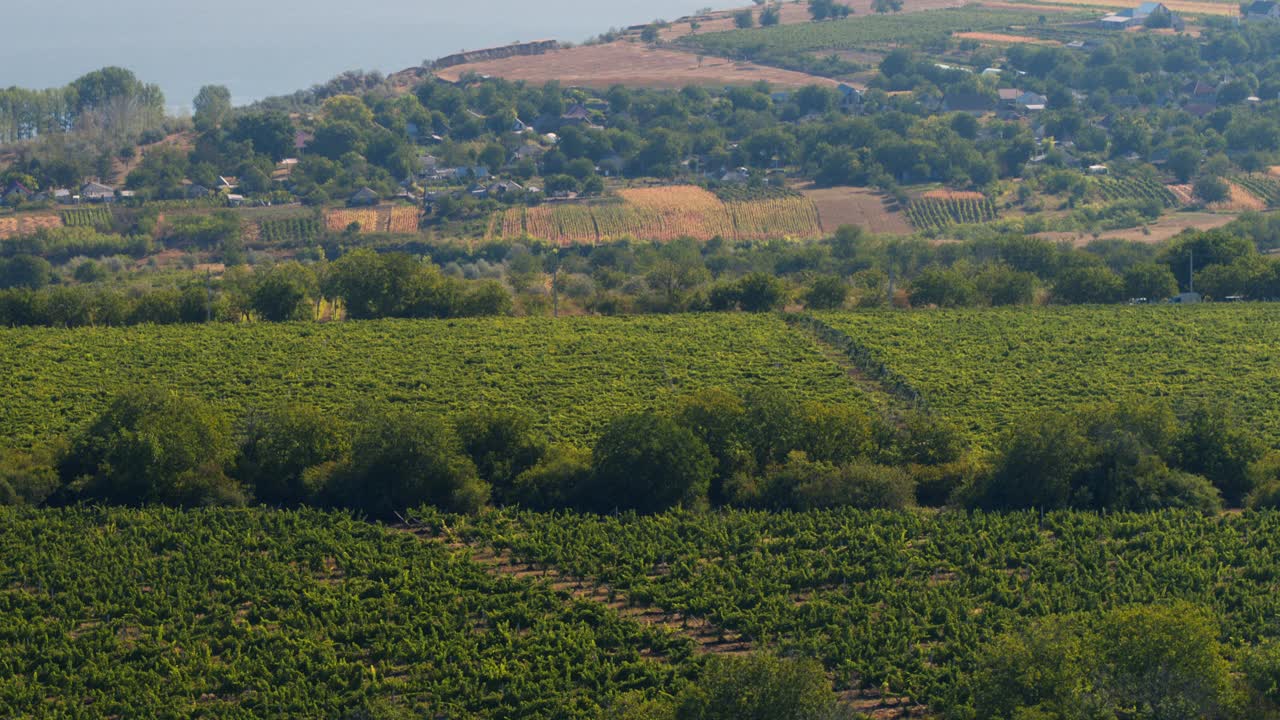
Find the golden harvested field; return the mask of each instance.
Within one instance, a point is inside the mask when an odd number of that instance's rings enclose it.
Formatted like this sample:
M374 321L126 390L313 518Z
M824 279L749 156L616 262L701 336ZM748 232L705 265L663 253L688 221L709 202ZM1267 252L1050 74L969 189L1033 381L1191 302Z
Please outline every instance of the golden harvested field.
M1233 182L1227 181L1230 192L1229 199L1219 202L1208 205L1211 210L1232 212L1245 211L1263 211L1267 209L1266 202L1252 194L1243 187Z
M0 217L0 239L5 239L16 236L30 234L40 229L62 227L63 223L60 216L55 214L40 214L36 215L23 215Z
M325 225L330 231L341 232L353 223L358 223L362 234L381 233L412 234L418 232L421 215L419 208L397 205L386 205L370 208L348 208L325 211Z
M854 225L874 233L897 234L911 234L914 230L901 212L890 210L887 199L882 195L867 188L852 187L810 188L801 190L805 197L813 203L819 215L821 226L828 232L832 232L841 225Z
M721 86L750 84L762 80L779 87L799 87L812 84L835 86L837 81L808 74L706 56L700 62L695 54L676 50L652 48L639 42L619 41L613 43L575 47L538 55L513 57L459 65L443 69L437 73L440 78L453 82L468 72L539 84L557 79L562 85L603 89L619 84L641 87L677 89L689 85Z
M1194 193L1192 184L1171 184L1165 186L1175 197L1180 205L1191 205L1194 201Z
M959 191L940 189L936 189L927 191L921 194L921 198L940 200L982 200L986 197L981 193L972 191Z
M1239 16L1239 3L1186 0L1168 0L1162 3L1175 13L1192 15ZM1052 0L1052 4L1076 7L1092 7L1114 9L1132 7L1134 3L1117 0ZM1014 7L1021 5L1024 9L1029 5L1033 7L1045 7L1037 3L1030 4L1012 3L1003 3L999 5ZM996 3L983 3L987 7L996 7Z
M621 202L591 203L550 203L534 207L508 209L490 223L490 238L512 240L526 235L559 246L610 242L625 238L665 242L686 237L701 241L719 237L733 240L804 239L821 237L822 227L816 207L805 197L770 198L761 200L724 202L711 193L693 185L620 190Z
M1031 44L1051 46L1062 45L1058 41L1042 39L1028 36L985 32L960 32L953 33L953 37L961 39L970 39L989 44Z

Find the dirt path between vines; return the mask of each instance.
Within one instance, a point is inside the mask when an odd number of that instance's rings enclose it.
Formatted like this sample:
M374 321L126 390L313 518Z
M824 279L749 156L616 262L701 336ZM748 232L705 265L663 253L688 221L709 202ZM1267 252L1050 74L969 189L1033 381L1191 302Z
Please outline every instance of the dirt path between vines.
M655 605L635 603L623 593L590 579L572 575L544 564L519 560L509 551L465 542L447 527L442 532L410 519L392 529L414 535L424 542L440 543L453 552L463 554L492 574L532 582L542 582L569 599L598 603L633 621L660 627L694 639L698 653L722 655L745 655L753 650L752 642L740 634L720 628L703 618L665 610ZM840 702L863 716L879 720L898 720L902 718L931 718L926 707L903 697L885 696L878 688L839 692Z

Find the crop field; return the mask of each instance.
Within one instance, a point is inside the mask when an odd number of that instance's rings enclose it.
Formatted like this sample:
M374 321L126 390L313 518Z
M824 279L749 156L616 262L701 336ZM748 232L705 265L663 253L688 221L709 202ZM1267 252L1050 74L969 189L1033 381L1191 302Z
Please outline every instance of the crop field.
M260 220L257 224L259 240L272 245L307 245L315 242L322 230L320 223L315 217L298 217Z
M1128 398L1164 398L1176 406L1199 400L1224 403L1270 443L1280 447L1280 383L1275 382L1277 362L1280 358L1280 309L1272 304L1198 306L1090 307L822 314L821 319L858 341L905 378L937 410L960 425L980 444L991 445L1000 432L1039 410Z
M1150 178L1138 176L1125 176L1121 177L1093 177L1093 185L1099 196L1106 201L1131 200L1154 200L1161 203L1164 207L1175 207L1180 203L1176 195L1158 181Z
M1223 2L1217 2L1213 0L1171 0L1163 4L1175 13L1199 16L1209 15L1216 16L1238 16L1240 12L1239 3ZM1067 7L1113 8L1117 9L1131 7L1131 4L1123 0L1052 0L1046 5L1057 5ZM1040 2L1026 2L1028 7L1040 7Z
M906 209L907 218L915 228L925 231L939 230L953 224L979 223L992 221L998 218L996 208L992 200L978 193L953 193L948 197L924 196L911 200Z
M740 240L787 239L809 239L821 237L823 229L815 205L802 195L789 195L750 200L722 200L713 193L695 186L667 186L619 190L620 202L592 204L572 203L547 204L526 208L510 208L490 224L491 232L502 231L501 239L514 240L525 235L560 246L609 242L628 237L641 240L668 241L685 237L706 241L714 237Z
M0 240L33 233L40 229L63 227L63 220L59 215L45 214L28 215L24 214L12 216L0 216Z
M570 600L539 584L494 576L444 547L343 515L315 512L86 509L33 511L2 507L0 511L0 601L5 609L0 624L0 716L42 718L448 717L469 720L593 718L618 694L632 690L648 695L680 684L691 657L691 641L621 617L601 606Z
M434 321L367 321L358 323L217 325L79 329L0 329L0 364L6 368L6 398L0 405L0 445L25 445L68 431L89 420L114 395L139 380L203 397L232 414L288 400L303 401L345 415L364 402L391 402L426 412L454 412L481 405L508 405L527 409L552 438L586 444L607 421L624 412L661 405L675 396L713 386L739 392L762 385L779 387L800 397L848 403L867 402L841 368L777 316L716 314L622 318L510 318Z
M1034 25L1042 13L1029 6L1027 10L989 9L970 7L955 9L940 9L902 15L856 15L844 20L692 35L680 41L714 54L733 57L749 49L763 45L786 52L804 52L890 46L895 45L914 46L958 32L1000 32L1015 26ZM1065 13L1052 15L1053 22L1075 21L1080 13Z
M112 221L112 215L110 209L100 206L66 210L61 213L62 223L68 227L98 227L109 226Z
M1280 206L1280 181L1266 175L1255 174L1251 175L1243 175L1232 178L1232 182L1241 187L1264 203L1269 208Z
M833 231L841 225L855 225L874 233L911 234L912 228L901 211L891 209L888 199L883 195L867 188L849 187L834 187L830 188L807 188L803 190L804 196L813 202L819 215L822 227L828 231Z
M1280 513L1251 513L1220 518L1173 511L1143 514L1049 513L927 513L843 510L799 513L720 512L611 517L505 512L447 521L477 544L510 548L517 559L545 563L579 576L599 579L629 596L710 621L756 641L824 660L839 684L904 694L942 711L964 704L964 679L984 650L983 641L1050 614L1092 614L1126 605L1186 601L1210 608L1222 619L1222 640L1236 643L1280 636L1280 597L1273 589L1280 567L1274 548Z
M358 223L361 234L380 233L411 234L418 232L421 215L420 209L414 207L397 205L385 205L372 208L352 208L329 210L325 212L325 223L328 230L336 232L344 231L353 223Z

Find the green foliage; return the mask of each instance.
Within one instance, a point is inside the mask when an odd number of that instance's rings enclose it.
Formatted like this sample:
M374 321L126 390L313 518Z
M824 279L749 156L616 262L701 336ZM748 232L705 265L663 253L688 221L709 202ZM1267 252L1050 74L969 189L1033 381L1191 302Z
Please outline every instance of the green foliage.
M927 232L941 230L953 224L992 222L997 219L997 212L994 204L990 198L971 198L949 199L923 197L914 199L908 205L906 211L907 218L915 228Z
M978 716L996 719L1034 717L1074 719L1127 716L1165 720L1226 717L1238 702L1228 666L1218 641L1216 623L1208 612L1184 603L1124 608L1112 610L1091 623L1079 618L1051 618L1001 636L985 647L980 669L973 682Z
M821 663L813 660L791 659L756 653L743 657L711 657L698 678L676 701L675 720L833 720L852 716L840 708Z
M156 503L188 507L207 505L244 503L243 488L225 476L223 469L233 453L227 421L203 402L165 390L150 388L131 390L120 395L75 436L58 469L64 483L69 483L70 497L132 505Z
M547 450L535 428L535 420L530 414L515 409L490 407L472 410L455 419L454 423L464 450L476 466L480 478L492 486L496 502L509 502L509 496L515 491L516 478L539 464Z
M1268 305L1207 304L1199 307L1155 306L1091 307L820 314L819 319L853 339L870 354L872 361L886 365L926 398L934 412L956 423L977 443L990 447L1003 429L1011 428L1042 409L1163 396L1173 403L1175 412L1188 412L1198 399L1218 401L1249 418L1247 431L1261 436L1269 447L1280 443L1280 390L1270 382L1274 349L1280 338L1272 332L1276 309Z
M62 211L61 216L64 225L71 227L109 228L112 221L112 216L109 208L99 206L95 207L85 207Z
M1227 716L1212 709L1232 699L1221 695L1221 656L1239 654L1236 646L1275 636L1269 620L1280 608L1273 586L1280 573L1272 550L1280 516L1271 512L1218 515L1172 510L1155 513L1095 512L932 513L846 510L781 513L728 510L712 514L670 513L651 516L542 515L507 511L447 521L465 537L497 541L521 561L547 563L576 576L602 578L621 593L649 599L665 609L693 614L751 638L764 638L789 653L821 659L840 689L869 689L907 695L939 712L977 718L1003 716L976 712L974 675L994 653L991 641L1012 630L1035 627L1039 646L998 665L1013 673L1010 683L1027 683L1029 707L1055 696L1074 703L1076 689L1111 688L1102 699L1119 707L1154 702L1144 688L1161 691L1168 700L1200 703L1206 717ZM1099 661L1093 663L1087 628L1108 631ZM1082 686L1071 678L1101 670ZM1018 693L995 690L991 696L1020 698ZM1058 664L1035 667L1032 657Z
M679 692L696 671L690 641L587 604L567 602L548 586L496 576L443 546L333 512L252 510L220 511L131 510L87 508L39 511L0 508L0 578L7 590L5 623L25 639L0 646L0 662L8 669L0 697L0 715L7 717L162 717L453 718L472 720L594 720L622 694L654 699Z
M706 444L691 431L667 418L651 412L619 417L608 424L594 447L592 479L583 496L583 506L603 512L619 509L632 509L642 512L656 512L677 506L696 508L706 505L712 476L717 465Z
M490 486L478 478L475 466L466 455L454 430L440 420L403 411L367 409L361 413L362 422L352 441L351 451L348 460L327 470L327 485L320 491L323 498L339 506L359 510L379 519L391 519L398 513L425 504L457 512L472 512L481 508L489 499Z
M322 488L308 487L303 480L307 470L326 464L338 462L344 457L350 445L346 422L310 406L290 403L277 405L261 412L251 413L245 421L239 449L231 474L238 480L253 489L254 499L260 503L291 506L314 501Z
M144 374L151 385L197 393L233 417L290 398L344 417L363 401L386 402L443 416L492 405L534 409L539 427L553 439L589 447L605 423L618 415L661 405L695 389L717 385L736 393L767 384L798 398L862 405L866 400L841 369L775 315L723 314L719 315L604 318L504 318L437 321L374 321L357 323L213 325L98 329L73 333L52 329L0 328L0 365L12 370L5 403L0 404L0 433L9 444L27 446L51 434L65 433L99 412L115 392Z

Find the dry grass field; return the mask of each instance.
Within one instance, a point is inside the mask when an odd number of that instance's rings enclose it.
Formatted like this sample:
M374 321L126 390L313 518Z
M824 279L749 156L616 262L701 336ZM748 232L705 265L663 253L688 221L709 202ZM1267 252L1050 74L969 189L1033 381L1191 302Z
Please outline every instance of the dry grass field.
M836 81L803 73L707 56L700 58L695 54L677 50L653 48L638 42L620 41L606 44L580 46L539 55L514 57L453 66L439 71L440 78L453 82L468 72L539 84L556 79L566 86L606 89L618 84L640 87L675 89L690 85L718 86L751 84L761 80L778 87L799 87L812 84L835 86Z

